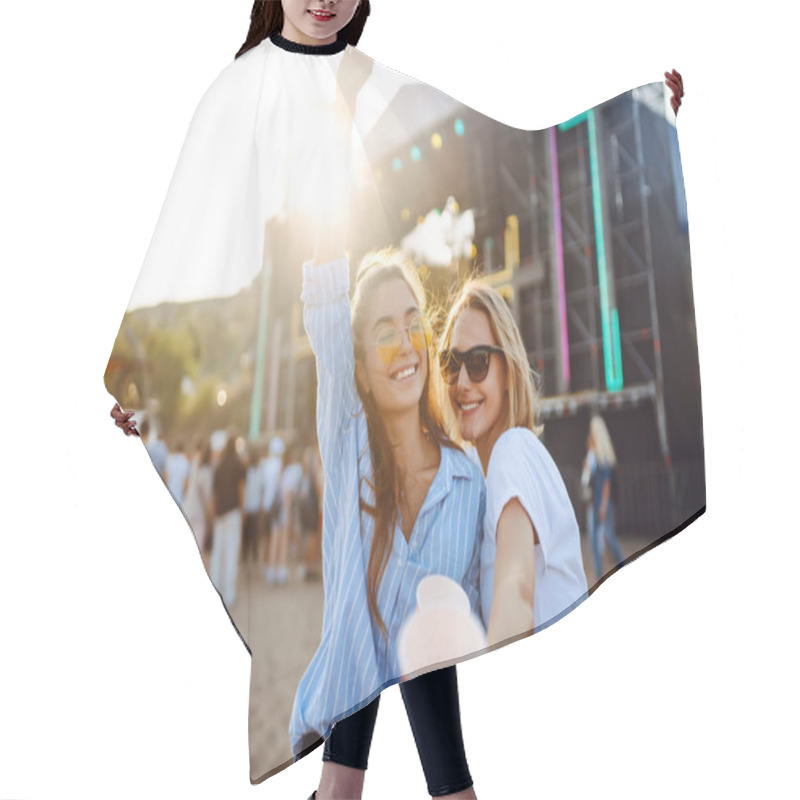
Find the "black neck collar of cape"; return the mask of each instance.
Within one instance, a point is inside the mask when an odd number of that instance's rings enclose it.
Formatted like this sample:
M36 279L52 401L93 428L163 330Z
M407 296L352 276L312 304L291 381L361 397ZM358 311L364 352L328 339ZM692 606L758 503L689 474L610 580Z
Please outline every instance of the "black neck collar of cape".
M275 33L270 37L270 41L276 46L289 52L298 53L309 55L332 55L341 52L347 47L347 43L346 39L338 39L333 43L321 45L310 45L300 44L287 39L279 33Z

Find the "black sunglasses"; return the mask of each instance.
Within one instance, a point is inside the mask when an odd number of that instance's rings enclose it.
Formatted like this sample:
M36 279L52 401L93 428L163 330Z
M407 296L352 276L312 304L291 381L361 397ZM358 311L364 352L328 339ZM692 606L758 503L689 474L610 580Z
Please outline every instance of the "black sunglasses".
M462 364L466 367L468 378L474 383L479 383L486 379L489 368L492 353L504 356L503 350L497 346L481 345L472 348L465 352L451 349L443 350L439 355L439 363L444 380L451 385L456 383L460 374Z

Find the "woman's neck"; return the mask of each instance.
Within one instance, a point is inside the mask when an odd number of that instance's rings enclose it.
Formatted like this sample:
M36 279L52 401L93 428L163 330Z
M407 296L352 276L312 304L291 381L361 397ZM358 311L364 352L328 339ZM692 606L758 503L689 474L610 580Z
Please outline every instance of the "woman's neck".
M497 441L507 428L498 426L490 430L482 437L475 440L474 444L479 457L484 475L486 475L492 451Z
M338 39L336 34L324 39L316 39L305 34L292 24L287 17L284 17L284 23L281 35L287 40L300 45L309 46L322 46L334 43Z
M431 442L422 429L419 409L417 406L413 411L402 415L384 416L384 423L393 451L394 458L402 481L406 475L412 475L429 466L433 456L438 452L438 448Z

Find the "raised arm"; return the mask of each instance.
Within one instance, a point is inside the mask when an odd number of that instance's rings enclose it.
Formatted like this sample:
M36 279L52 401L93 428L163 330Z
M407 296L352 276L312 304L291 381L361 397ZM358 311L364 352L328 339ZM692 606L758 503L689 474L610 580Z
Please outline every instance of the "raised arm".
M355 50L347 50L337 73L337 95L333 110L333 123L330 135L323 143L326 156L322 163L326 174L320 174L316 216L314 258L304 264L302 300L304 304L304 323L316 359L317 373L317 425L323 469L339 468L337 440L344 434L361 405L355 388L353 344L350 325L349 284L349 263L345 253L349 215L352 126L357 97L372 68L372 60Z
M349 270L347 257L318 266L311 262L304 264L303 292L301 298L304 304L304 323L316 361L317 385L317 430L322 461L326 474L341 467L339 460L342 439L347 433L360 409L360 401L355 386L353 345L350 321L350 307L348 295Z

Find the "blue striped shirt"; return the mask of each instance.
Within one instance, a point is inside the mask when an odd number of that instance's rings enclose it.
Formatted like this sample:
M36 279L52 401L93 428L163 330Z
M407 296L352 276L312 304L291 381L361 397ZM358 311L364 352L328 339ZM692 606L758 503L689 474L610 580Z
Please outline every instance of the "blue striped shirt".
M304 264L304 322L317 362L317 429L325 479L323 518L324 613L321 642L297 688L289 730L295 757L330 733L332 724L362 708L401 677L396 650L398 634L405 619L416 607L416 587L425 576L442 573L461 584L467 593L474 613L480 617L478 588L485 488L481 471L462 451L442 446L440 465L407 542L398 523L395 530L390 558L378 589L378 608L389 634L386 640L369 612L367 571L374 528L373 517L359 509L359 496L373 506L372 471L365 413L356 389L350 316L348 260L344 259L320 266Z

